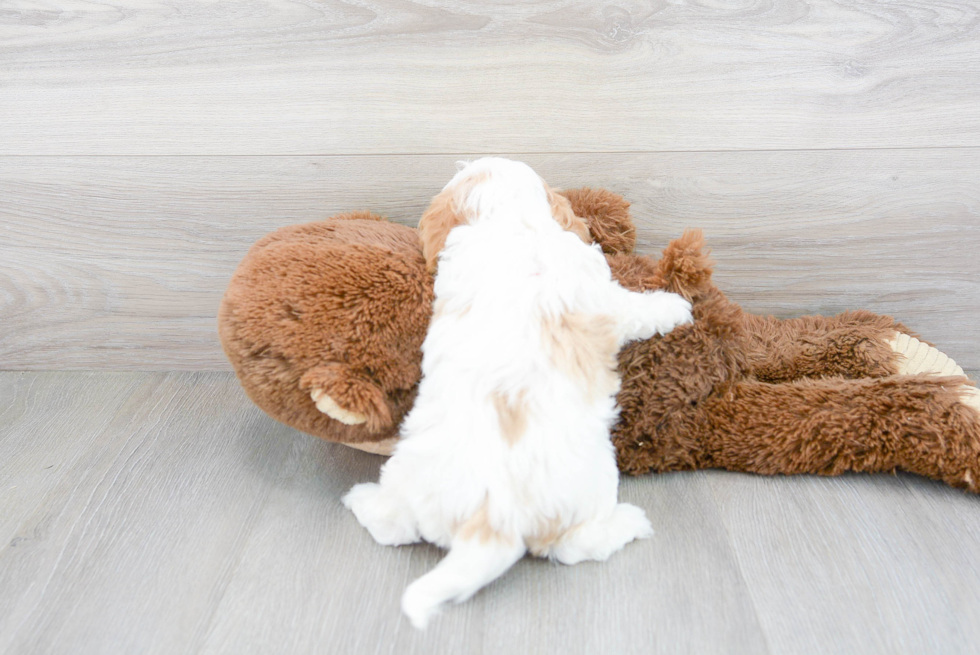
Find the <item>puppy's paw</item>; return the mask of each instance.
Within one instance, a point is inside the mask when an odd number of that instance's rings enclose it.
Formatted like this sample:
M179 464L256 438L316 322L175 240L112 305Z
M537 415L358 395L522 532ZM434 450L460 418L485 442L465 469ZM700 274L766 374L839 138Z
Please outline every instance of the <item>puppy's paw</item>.
M339 406L324 390L317 388L313 388L310 394L312 399L315 403L318 410L331 418L347 425L357 425L367 422L367 416L347 410Z
M637 539L645 539L651 537L654 531L650 522L642 508L626 503L619 503L614 511L611 521L611 530L619 533L620 538L625 539L623 545Z
M647 339L656 334L666 335L678 325L693 322L691 304L678 294L662 291L632 293L625 315L624 332L624 340Z
M692 307L691 303L678 294L666 292L656 292L644 295L650 297L649 318L649 325L657 334L665 335L672 331L676 326L693 322Z
M410 584L403 595L401 602L402 611L409 619L414 627L420 630L425 630L430 620L438 611L440 604L427 590L425 580L421 579Z
M554 557L564 564L574 564L585 560L604 561L631 541L650 537L653 533L653 529L643 510L633 505L620 502L611 515L603 519L596 519L585 523L567 535L553 551Z
M359 523L368 530L377 543L384 545L400 545L418 542L419 536L414 516L406 504L376 483L363 483L354 486L342 499L342 503L353 512Z

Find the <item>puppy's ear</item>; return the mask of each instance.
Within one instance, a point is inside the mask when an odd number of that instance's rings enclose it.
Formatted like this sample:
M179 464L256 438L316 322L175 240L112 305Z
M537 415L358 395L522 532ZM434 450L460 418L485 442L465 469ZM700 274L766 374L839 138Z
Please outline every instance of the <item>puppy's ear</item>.
M555 191L545 184L545 188L554 219L561 225L563 229L573 232L578 236L587 244L591 244L593 240L587 224L584 220L575 215L570 203L568 199Z
M435 274L438 264L438 256L444 246L449 233L456 226L468 224L473 211L468 205L469 197L475 187L489 180L489 172L469 176L435 196L421 219L418 227L422 243L423 252L428 270L431 274Z
M427 269L431 274L435 274L438 263L438 256L444 245L450 231L455 227L466 223L465 217L457 208L454 196L454 189L445 189L433 199L420 221L418 227Z

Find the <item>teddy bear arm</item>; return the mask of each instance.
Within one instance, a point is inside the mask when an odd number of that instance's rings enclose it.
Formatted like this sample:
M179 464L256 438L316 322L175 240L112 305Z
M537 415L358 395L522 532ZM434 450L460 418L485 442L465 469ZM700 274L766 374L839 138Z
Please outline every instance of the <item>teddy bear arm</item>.
M980 411L976 389L966 378L898 375L874 379L853 380L831 378L775 384L745 379L720 390L704 402L695 438L701 445L697 468L716 468L764 474L797 474L837 475L846 471L871 472L908 471L976 492L980 491Z

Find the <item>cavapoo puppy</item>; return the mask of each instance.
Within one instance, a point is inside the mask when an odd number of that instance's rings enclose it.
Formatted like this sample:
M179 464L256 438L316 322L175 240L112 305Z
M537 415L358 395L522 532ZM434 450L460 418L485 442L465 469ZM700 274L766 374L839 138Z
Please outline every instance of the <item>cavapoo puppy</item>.
M379 544L407 544L423 539L450 550L434 569L411 584L404 593L401 606L416 627L423 628L442 602L465 600L506 571L527 552L571 564L587 559L604 560L629 542L653 533L642 509L617 501L619 475L608 431L617 419L617 352L625 342L667 332L691 319L691 305L675 293L630 293L613 280L606 259L568 203L525 164L500 158L484 158L465 166L434 199L418 225L427 263L436 275L434 313L423 347L422 376L415 405L404 421L395 451L382 470L379 483L356 484L342 500Z

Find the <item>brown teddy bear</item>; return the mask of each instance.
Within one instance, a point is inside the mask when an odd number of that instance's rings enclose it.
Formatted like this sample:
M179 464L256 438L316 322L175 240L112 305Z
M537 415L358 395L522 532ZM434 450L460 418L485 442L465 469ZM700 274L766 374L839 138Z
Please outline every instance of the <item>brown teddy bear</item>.
M632 290L669 289L692 301L695 323L677 328L666 336L629 344L618 356L623 385L618 400L623 412L612 434L621 470L630 474L715 467L764 474L808 473L832 476L847 471L908 471L980 492L980 394L954 362L892 318L859 311L831 317L811 316L785 320L747 314L713 285L700 231L690 231L668 245L659 261L633 253L635 238L627 201L610 191L583 189L563 193L608 257L614 276ZM416 231L364 211L277 230L255 244L236 270L219 311L219 330L223 346L250 398L271 416L304 432L373 452L388 453L395 442L400 421L412 405L420 375L421 347L432 310L432 282Z

